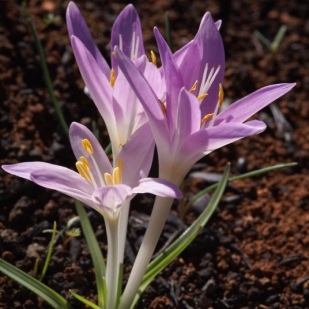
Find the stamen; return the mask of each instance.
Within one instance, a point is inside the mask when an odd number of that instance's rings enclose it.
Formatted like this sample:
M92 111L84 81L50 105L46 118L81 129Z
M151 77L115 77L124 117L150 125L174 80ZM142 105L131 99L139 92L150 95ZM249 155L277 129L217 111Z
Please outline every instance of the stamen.
M198 80L197 79L189 91L191 93L193 93L196 89L198 84Z
M159 101L162 111L163 115L166 116L166 107L163 102L159 99L157 100Z
M122 52L123 50L123 45L122 36L123 35L119 34L119 48Z
M132 34L131 53L130 57L133 61L135 59L134 56L135 56L134 51L135 53L135 40L136 36L134 30Z
M139 42L139 38L137 35L136 37L135 52L134 51L135 58L137 58L138 52Z
M112 176L108 173L105 173L104 176L105 182L107 186L112 185L113 185L113 180Z
M116 162L116 166L113 172L113 180L114 184L121 184L122 182L123 166L124 166L122 158L118 158Z
M116 51L115 53L114 51L110 54L115 57L116 55Z
M224 99L224 93L223 88L221 83L220 82L219 87L218 100L218 104L219 108L221 107Z
M119 178L121 178L119 168L117 167L115 167L113 171L113 183L114 185L119 184L121 183L121 179Z
M84 139L80 142L82 142L82 145L85 150L87 154L92 154L93 152L93 148L89 140L88 139Z
M112 68L110 72L110 84L113 88L116 80L115 70Z
M153 51L152 50L150 51L151 55L151 60L153 64L157 67L157 64L156 57Z
M204 94L202 94L197 97L198 102L199 101L203 99L209 95L206 93Z
M208 63L207 63L204 70L202 79L201 84L201 89L205 83L208 69ZM200 88L200 92L201 94L201 90Z
M85 166L89 169L90 169L90 165L87 159L83 156L81 157L80 158L81 161L84 165Z
M105 173L104 176L105 181L106 185L114 185L121 184L122 182L123 164L123 160L124 159L120 158L116 161L116 166L113 170L113 171L112 175L108 173Z
M204 124L206 120L214 116L216 114L213 113L205 115L201 121L201 126Z
M203 75L201 85L199 92L199 96L200 95L204 93L207 93L218 73L221 68L219 65L216 70L214 70L214 66L210 71L208 76L207 78L208 64L206 64Z
M76 167L80 175L87 180L91 182L91 178L88 171L87 167L83 162L77 161L76 163Z

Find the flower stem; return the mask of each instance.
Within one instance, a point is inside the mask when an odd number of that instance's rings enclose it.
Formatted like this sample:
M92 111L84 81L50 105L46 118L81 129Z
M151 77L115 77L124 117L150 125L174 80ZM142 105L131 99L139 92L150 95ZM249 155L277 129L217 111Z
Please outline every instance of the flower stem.
M122 206L122 208L119 221L119 233L118 252L118 265L123 264L124 254L126 240L127 228L128 220L130 205L130 201L125 201Z
M141 283L147 267L149 263L154 251L164 226L171 207L173 202L173 198L165 198L157 196L155 201L153 210L150 219L149 224L144 237L140 248L135 261L127 284L119 305L118 309L126 309L130 308L132 303Z
M105 305L105 309L116 309L117 300L118 282L119 275L118 252L118 245L119 237L118 239L119 227L119 219L115 220L105 220L106 226L108 246L108 250L106 268L106 275L107 297L107 301Z

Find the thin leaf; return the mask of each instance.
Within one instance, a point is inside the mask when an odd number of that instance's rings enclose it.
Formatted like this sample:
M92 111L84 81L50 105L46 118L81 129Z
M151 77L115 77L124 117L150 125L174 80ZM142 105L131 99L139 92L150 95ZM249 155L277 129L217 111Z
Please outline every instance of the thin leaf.
M282 24L278 31L272 43L271 44L271 50L274 54L275 53L277 52L282 41L284 36L287 29L287 26Z
M102 279L105 275L105 264L101 249L100 248L87 215L84 207L79 201L75 201L75 205L81 224L83 232L84 233L89 250L94 267L96 281L98 297L98 304L100 308L103 308L104 300L104 288Z
M296 166L298 164L295 162L291 162L293 163L280 164L269 167L264 168L246 173L244 174L229 178L229 183L238 180L249 178L255 176L261 175L269 172L288 167ZM207 193L212 190L216 189L219 184L219 182L208 187L201 191L197 194L186 204L185 209L189 209L194 202Z
M75 293L71 290L68 291L77 299L81 302L90 307L94 309L102 309L96 305L88 300L79 295Z
M57 230L57 226L56 222L54 222L53 227L51 240L50 241L48 253L46 258L42 272L39 280L42 281L44 278L48 268L50 261L54 245L54 241Z
M122 292L123 276L123 264L121 263L119 267L119 275L118 280L117 297L117 307L118 307L121 297Z
M103 296L104 304L108 303L107 302L107 289L106 278L104 277L102 278L103 284Z
M255 29L254 34L261 42L265 44L265 46L269 48L270 51L271 49L271 43L260 31L256 30Z
M68 309L72 309L68 302L60 295L56 292L38 280L32 277L26 273L20 270L14 266L8 263L4 260L0 258L0 271L4 273L4 274L30 290L42 298L54 308Z
M172 52L173 52L173 46L171 34L170 20L169 17L169 11L166 11L165 14L165 22L166 34L168 45Z
M134 300L130 308L134 308L135 305L143 292L155 277L170 263L184 250L188 247L189 244L193 241L200 231L206 224L215 210L224 192L226 186L228 182L228 178L230 169L230 165L228 164L224 172L222 179L219 183L216 190L211 199L207 207L194 223L173 243L166 249L155 259L151 262L147 268L146 274L144 275L142 283Z

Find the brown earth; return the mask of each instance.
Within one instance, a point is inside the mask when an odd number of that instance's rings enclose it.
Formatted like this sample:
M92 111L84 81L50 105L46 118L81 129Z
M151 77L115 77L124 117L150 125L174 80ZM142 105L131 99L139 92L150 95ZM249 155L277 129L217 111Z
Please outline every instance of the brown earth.
M175 50L194 37L203 13L210 10L215 20L223 19L222 33L226 51L225 96L233 101L265 85L283 82L297 82L297 86L288 94L277 101L274 107L263 110L256 117L266 122L268 129L261 135L251 137L219 150L206 157L194 169L221 174L227 162L231 162L233 175L279 163L298 162L298 166L245 180L235 182L228 188L227 193L211 221L191 246L156 279L143 295L137 309L183 308L309 308L309 232L309 193L308 157L309 143L309 4L307 0L215 1L182 0L174 1L134 1L142 22L146 51L157 50L152 32L155 25L164 33L164 11L169 11ZM73 167L75 162L66 138L60 126L45 85L34 40L23 15L20 1L0 1L0 152L1 164L38 160ZM34 261L39 258L39 270L45 258L50 235L41 233L56 221L59 229L63 229L69 219L75 215L74 203L71 199L0 171L0 253L2 258L33 275ZM65 23L65 10L69 1L51 0L29 0L28 11L36 27L43 46L56 94L68 123L77 121L90 126L96 124L100 132L105 132L104 124L92 102L83 93L83 83L71 51ZM87 247L82 235L67 243L66 247L58 241L44 282L69 300L75 308L84 308L68 294L70 289L95 301L96 290L93 271ZM110 29L118 13L126 5L125 1L81 1L75 1L81 10L102 53L108 60ZM22 309L51 308L33 294L5 276L0 276L0 307ZM127 276L146 226L152 199L138 198L133 204L128 236L126 271ZM272 41L282 23L287 26L287 32L277 53L273 55L252 33L257 29ZM160 247L183 227L175 207L160 241ZM102 250L106 253L106 237L102 218L87 208ZM185 183L188 197L211 183L210 179L188 177ZM201 205L195 205L183 221L187 225L195 219ZM107 145L106 132L100 136L103 145Z

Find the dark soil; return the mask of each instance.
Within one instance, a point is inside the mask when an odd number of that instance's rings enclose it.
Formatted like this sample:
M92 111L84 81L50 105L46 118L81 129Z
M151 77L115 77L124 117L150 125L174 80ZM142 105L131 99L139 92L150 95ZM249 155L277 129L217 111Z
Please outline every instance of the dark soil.
M204 158L195 170L221 174L227 162L231 162L233 175L279 163L298 162L298 166L233 183L210 222L193 244L154 281L144 294L137 309L178 308L309 308L309 177L308 173L309 163L309 2L305 0L217 1L185 0L171 1L133 1L142 21L146 51L157 50L152 32L155 25L164 33L164 11L169 11L174 48L178 49L195 35L203 13L210 10L215 20L223 19L222 33L226 51L225 96L231 102L265 85L284 82L297 82L297 86L288 94L276 102L273 109L267 108L255 116L267 123L268 127L263 134L243 140L221 149ZM39 160L73 168L75 161L65 136L59 124L44 81L34 40L22 13L20 1L0 1L0 164ZM0 253L2 258L32 275L36 258L41 270L51 236L42 232L56 221L59 229L63 229L70 218L76 215L73 201L67 197L0 171ZM65 10L69 1L51 0L29 0L28 5L29 13L36 27L43 46L56 94L68 123L78 121L90 127L96 123L99 132L105 132L104 124L92 102L83 93L83 83L71 50L65 24ZM68 294L70 289L95 301L96 293L93 270L85 240L82 235L64 245L58 241L44 282L69 300L74 308L84 308ZM108 60L110 29L117 15L125 5L126 1L80 0L78 4L102 53ZM0 276L0 307L22 309L51 308L46 303L6 276ZM139 198L133 203L129 229L126 264L126 278L146 227L152 198ZM200 209L197 204L187 215L183 222L179 220L176 206L167 223L159 245L163 246L178 231L195 219ZM277 53L273 54L252 34L257 29L272 41L282 23L287 26L287 32ZM87 208L102 250L106 254L106 238L102 217ZM188 197L210 184L211 180L188 177L185 183ZM100 135L103 146L107 145L106 132Z

